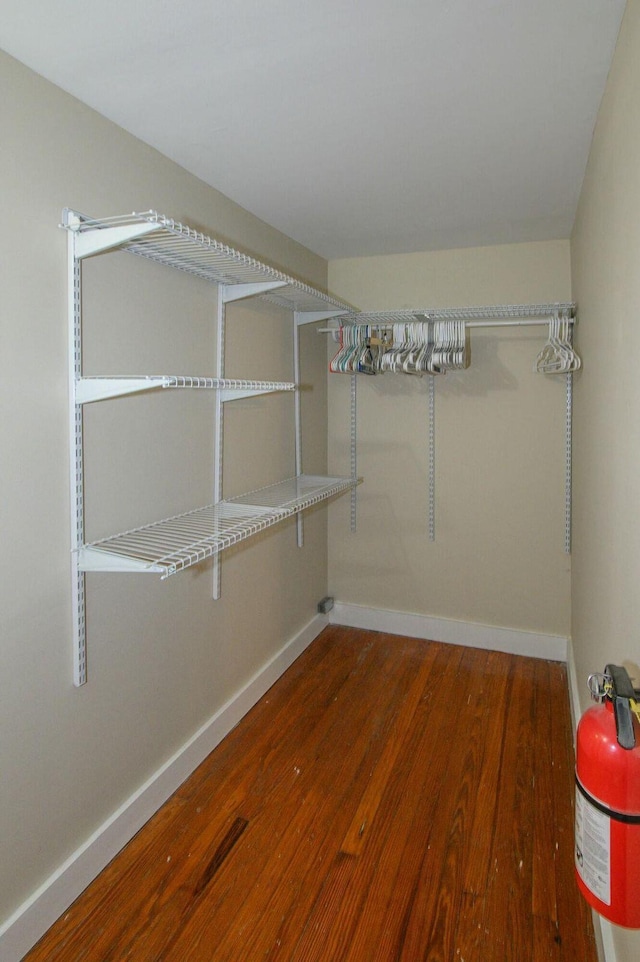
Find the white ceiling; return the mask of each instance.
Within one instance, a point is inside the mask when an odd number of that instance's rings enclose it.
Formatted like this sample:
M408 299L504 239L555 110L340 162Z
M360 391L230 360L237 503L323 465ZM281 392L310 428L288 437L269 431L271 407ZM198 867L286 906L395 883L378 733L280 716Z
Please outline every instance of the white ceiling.
M203 179L250 211L327 258L559 238L570 234L596 116L625 4L620 0L227 0L1 0L0 47Z

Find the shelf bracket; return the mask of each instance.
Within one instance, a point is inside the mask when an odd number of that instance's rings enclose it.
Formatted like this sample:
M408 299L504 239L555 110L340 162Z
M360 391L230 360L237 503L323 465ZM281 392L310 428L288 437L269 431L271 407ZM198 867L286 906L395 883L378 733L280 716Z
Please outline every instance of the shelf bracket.
M170 378L163 376L145 376L141 377L119 378L95 377L78 378L75 382L75 399L77 404L83 404L151 390L169 386Z
M276 389L271 392L269 392L263 389L235 389L228 388L219 390L222 402L226 402L266 394L264 393L275 393Z
M274 282L235 284L228 284L222 285L222 299L225 304L235 301L255 296L287 286L287 283L282 281L274 281Z
M77 552L78 571L85 572L90 571L136 573L165 573L165 567L154 564L150 564L130 557L120 556L103 551L91 546L82 546Z
M296 327L307 324L330 319L341 315L345 313L344 311L336 310L332 310L328 311L295 311L295 323Z
M83 232L71 229L72 235L75 239L75 256L80 259L113 249L151 233L156 232L161 229L161 225L154 223L141 224L97 229Z

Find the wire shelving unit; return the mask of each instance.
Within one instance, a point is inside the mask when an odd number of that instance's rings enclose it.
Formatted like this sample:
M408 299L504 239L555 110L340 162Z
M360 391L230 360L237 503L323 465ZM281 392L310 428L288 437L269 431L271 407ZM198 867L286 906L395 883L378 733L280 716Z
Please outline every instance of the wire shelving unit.
M299 546L303 543L302 511L355 488L360 480L353 475L345 478L309 476L303 474L300 393L296 389L300 371L299 328L303 324L330 319L353 312L353 307L217 240L154 211L97 219L65 208L61 226L68 231L68 287L71 462L70 466L74 656L74 682L78 687L86 682L85 575L86 571L152 572L164 578L213 556L214 562L213 598L220 597L219 552L297 514ZM83 407L87 404L138 393L166 389L202 389L215 391L213 503L208 506L91 543L85 543L84 518ZM204 279L217 285L216 309L217 355L215 377L161 374L84 376L82 366L82 267L83 259L112 251L125 251ZM293 392L295 409L295 464L296 476L238 497L223 499L222 482L224 438L224 406L226 402L279 391ZM226 304L250 297L262 297L293 314L294 382L276 382L225 378L225 344Z
M83 546L79 551L79 566L81 571L106 571L159 573L163 579L202 561L312 506L351 489L352 479L308 476L303 475L285 480L244 495L226 500Z

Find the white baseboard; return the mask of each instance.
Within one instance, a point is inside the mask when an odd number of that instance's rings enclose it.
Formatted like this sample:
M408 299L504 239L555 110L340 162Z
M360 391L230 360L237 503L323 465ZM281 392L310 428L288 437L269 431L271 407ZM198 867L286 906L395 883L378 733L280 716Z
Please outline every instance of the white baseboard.
M580 696L580 682L577 675L572 643L571 639L568 639L567 650L567 667L569 696L574 735L576 730L578 721L582 712Z
M232 729L326 626L328 620L323 616L316 616L295 636L232 698L217 712L54 872L0 927L0 962L18 962L86 887Z
M331 623L437 641L558 661L566 661L568 639L564 636L542 634L520 630L434 617L424 615L372 608L358 605L336 602L329 616Z
M601 939L602 953L602 958L601 962L617 962L617 954L613 940L613 927L611 923L604 919L594 912L594 929L599 926Z

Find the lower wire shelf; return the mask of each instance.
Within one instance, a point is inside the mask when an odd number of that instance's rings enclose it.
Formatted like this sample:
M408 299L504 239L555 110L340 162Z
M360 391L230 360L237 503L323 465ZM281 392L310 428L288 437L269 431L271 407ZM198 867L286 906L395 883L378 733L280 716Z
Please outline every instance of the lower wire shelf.
M233 498L85 545L77 550L79 571L159 573L163 579L202 561L316 504L355 488L362 479L300 475Z

